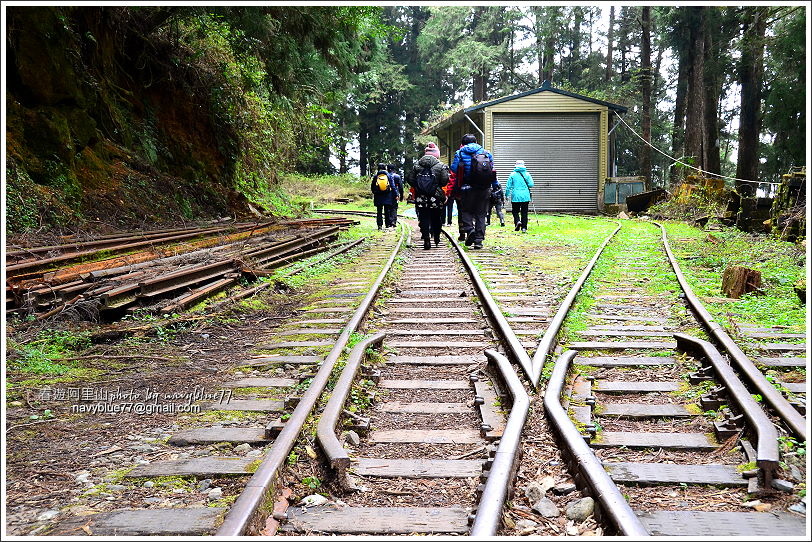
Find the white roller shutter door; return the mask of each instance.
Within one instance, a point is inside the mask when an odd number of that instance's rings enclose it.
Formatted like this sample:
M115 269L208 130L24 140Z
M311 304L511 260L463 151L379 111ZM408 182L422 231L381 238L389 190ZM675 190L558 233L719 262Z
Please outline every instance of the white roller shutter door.
M517 160L524 160L534 182L530 211L597 211L599 127L599 114L583 113L500 113L493 113L493 153L499 180L504 186Z

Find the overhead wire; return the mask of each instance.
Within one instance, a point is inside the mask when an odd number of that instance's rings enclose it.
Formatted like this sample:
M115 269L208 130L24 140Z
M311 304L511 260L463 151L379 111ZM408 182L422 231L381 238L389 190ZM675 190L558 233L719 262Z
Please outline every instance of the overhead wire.
M673 161L673 162L697 171L716 177L740 182L773 185L779 185L782 183L743 179L739 178L722 175L717 173L713 173L691 165L669 155L656 147L646 140L627 124L619 114L615 112L617 117L623 125L627 127L631 132L647 145L659 153Z

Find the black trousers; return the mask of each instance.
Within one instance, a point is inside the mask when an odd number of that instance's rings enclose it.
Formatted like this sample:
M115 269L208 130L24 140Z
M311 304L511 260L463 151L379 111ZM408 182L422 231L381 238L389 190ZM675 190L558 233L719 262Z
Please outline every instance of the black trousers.
M489 203L488 212L487 224L490 225L490 221L493 209L495 209L498 217L500 221L500 223L504 223L503 203L500 201L496 203L491 202Z
M421 233L421 237L424 241L433 239L435 242L439 242L444 216L444 207L437 208L417 208L416 212Z
M445 214L445 223L449 225L452 223L454 203L454 200L449 198L446 203L444 208Z
M473 242L481 244L484 240L487 220L489 201L491 191L489 187L484 189L478 189L472 188L462 191L462 195L458 204L458 218L460 225L460 231L469 235L473 235Z
M380 204L376 206L376 222L379 229L385 224L386 227L394 227L396 224L396 212L397 204L387 205Z
M521 224L521 229L525 230L527 229L528 215L529 202L512 202L512 212L514 223L514 225Z

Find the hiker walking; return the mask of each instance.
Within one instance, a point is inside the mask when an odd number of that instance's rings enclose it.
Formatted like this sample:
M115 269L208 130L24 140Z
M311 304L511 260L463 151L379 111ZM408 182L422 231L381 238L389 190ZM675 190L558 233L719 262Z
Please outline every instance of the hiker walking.
M395 166L392 164L387 164L387 171L392 179L394 184L394 186L398 193L398 198L395 199L393 213L393 225L397 225L397 219L398 201L402 202L404 198L404 188L401 176L397 172Z
M431 248L432 238L436 247L438 245L443 222L444 208L446 196L442 188L447 185L449 178L448 166L439 161L440 152L436 145L430 143L424 150L424 155L414 165L411 171L406 174L406 181L414 190L416 212L423 242L423 247L426 251Z
M500 221L500 226L505 227L503 207L505 202L505 194L498 180L494 180L491 187L491 193L488 210L487 225L490 225L492 211L495 207L497 216Z
M462 147L456 152L450 170L455 173L460 195L458 202L458 220L460 224L460 240L465 240L466 246L471 246L475 249L481 249L485 236L487 214L491 191L491 186L496 177L492 155L476 142L476 137L472 134L465 134L461 140Z
M519 231L526 232L528 224L528 211L529 203L532 197L530 190L533 186L533 180L531 174L527 171L524 160L517 160L515 164L514 170L508 178L506 185L506 196L511 202L512 212L515 226L514 231Z
M371 190L373 194L373 201L377 209L376 221L379 230L383 229L384 224L386 228L395 227L395 206L399 196L395 185L383 162L377 165L377 171L372 178Z

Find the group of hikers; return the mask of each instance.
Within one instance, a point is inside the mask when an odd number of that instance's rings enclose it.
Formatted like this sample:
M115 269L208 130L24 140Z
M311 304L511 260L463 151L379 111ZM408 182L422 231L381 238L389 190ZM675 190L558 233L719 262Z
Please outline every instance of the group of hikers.
M397 173L394 165L379 163L371 187L377 212L377 229L396 227L398 202L404 201L404 181L409 187L409 201L414 203L423 242L423 249L430 250L433 243L438 246L443 225L451 225L455 200L458 208L459 240L475 249L482 249L486 230L495 208L501 227L505 226L503 206L510 199L515 231L527 232L529 205L533 180L523 160L517 160L504 190L498 180L492 154L477 143L475 134L465 134L450 166L440 162L440 149L432 141L425 147L424 154L405 175L405 180Z

